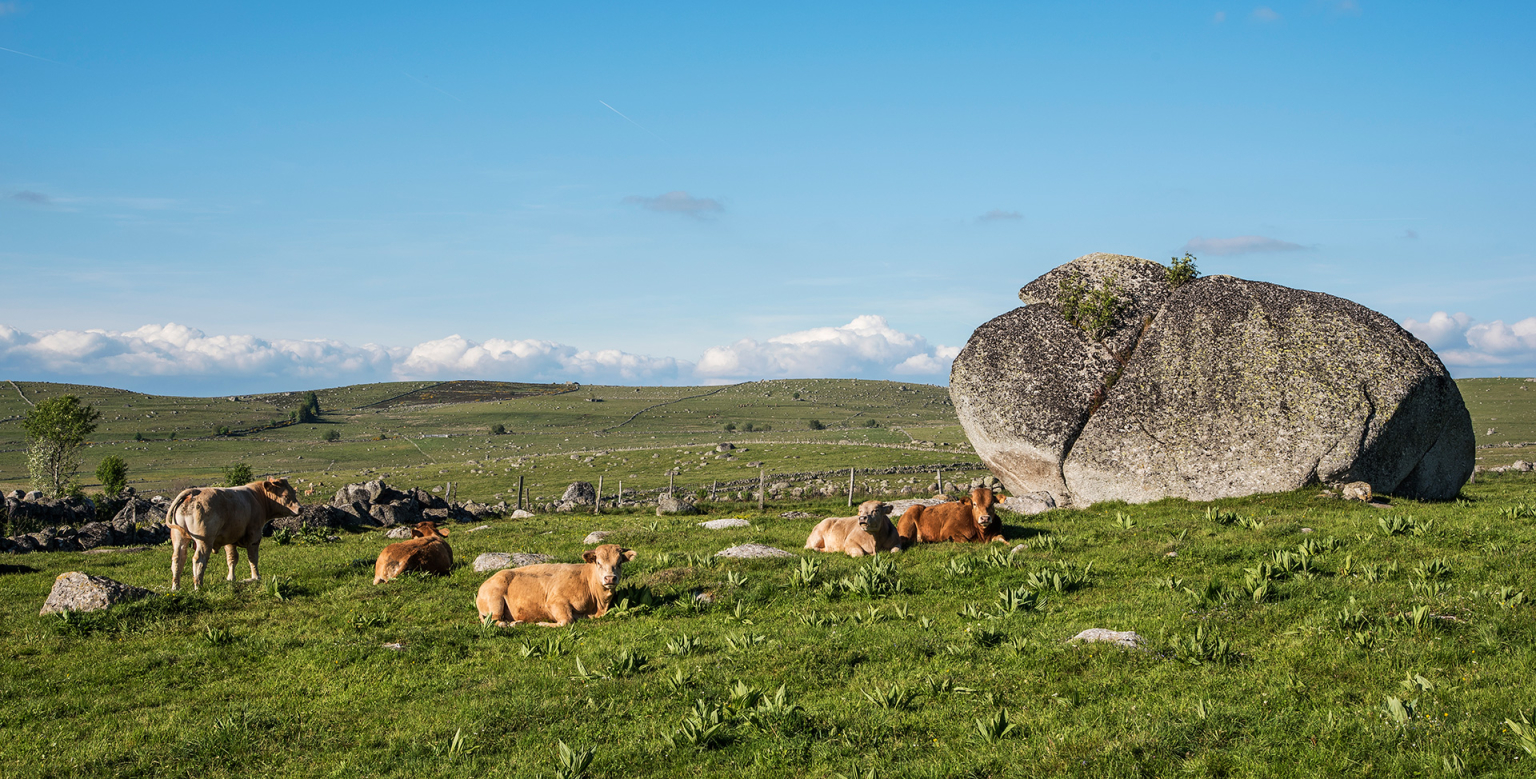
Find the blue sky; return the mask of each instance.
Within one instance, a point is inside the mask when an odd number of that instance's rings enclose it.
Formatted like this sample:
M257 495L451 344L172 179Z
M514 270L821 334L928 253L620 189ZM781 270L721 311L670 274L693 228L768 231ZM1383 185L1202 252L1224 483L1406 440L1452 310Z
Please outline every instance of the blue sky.
M1536 374L1536 265L1532 254L1536 54L1532 5L1397 2L880 4L419 4L49 3L0 1L0 373L12 378L81 381L184 394L280 389L392 378L486 378L692 384L795 374L946 381L948 361L980 323L1017 305L1017 288L1053 266L1096 250L1160 260L1192 249L1202 269L1346 296L1394 317L1436 347L1457 375Z

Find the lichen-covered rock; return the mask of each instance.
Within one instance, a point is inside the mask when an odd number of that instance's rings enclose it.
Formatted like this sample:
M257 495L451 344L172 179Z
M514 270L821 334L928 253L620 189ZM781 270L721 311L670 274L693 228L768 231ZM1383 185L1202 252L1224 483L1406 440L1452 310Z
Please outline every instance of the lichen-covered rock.
M711 520L700 523L698 523L700 527L713 530L750 527L750 521L740 518L725 518L723 519Z
M685 515L698 513L698 509L691 504L671 494L663 493L658 497L656 513L658 516L667 515Z
M473 569L478 572L494 571L509 568L519 568L524 566L554 562L555 558L549 555L530 553L508 553L492 552L479 554L473 563Z
M1141 636L1133 631L1116 631L1099 628L1086 629L1067 641L1070 643L1111 643L1130 648L1137 648L1142 646L1145 642Z
M766 545L751 543L731 547L716 553L716 557L747 559L796 557L794 553Z
M68 611L96 611L121 602L136 600L154 594L148 590L124 584L108 578L88 575L81 572L65 572L57 577L54 585L39 615Z
M1027 304L980 327L954 363L950 390L959 418L979 454L1012 493L1048 492L1058 505L1085 505L1103 500L1149 501L1171 496L1202 500L1294 489L1315 482L1367 481L1384 493L1427 499L1453 498L1473 470L1472 423L1457 389L1434 352L1385 316L1338 297L1223 276L1206 277L1172 290L1153 273L1155 263L1108 255L1089 255L1050 272L1020 292ZM1054 297L1059 278L1075 273L1092 287L1113 274L1131 300L1099 343L1065 320Z

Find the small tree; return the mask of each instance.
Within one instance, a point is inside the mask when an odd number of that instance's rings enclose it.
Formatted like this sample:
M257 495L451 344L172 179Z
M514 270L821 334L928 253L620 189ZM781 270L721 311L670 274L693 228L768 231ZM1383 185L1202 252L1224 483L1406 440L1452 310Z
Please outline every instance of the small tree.
M337 441L341 437L339 432L335 430L327 430L322 436L322 441L331 442Z
M224 486L229 487L236 487L252 482L254 479L250 466L244 463L237 463L223 469L224 481Z
M490 429L491 434L496 435L502 435L506 434L505 426L501 423L496 423L491 426Z
M1172 258L1166 274L1167 283L1171 289L1177 289L1185 284L1198 278L1199 274L1195 262L1196 258L1187 251L1183 258Z
M724 430L727 432L734 432L737 428L734 422L729 422L724 425Z
M865 427L870 428L875 428L879 426L878 420L872 419L868 419L864 424Z
M104 495L110 498L114 498L121 494L127 485L127 479L128 467L126 461L118 455L108 455L101 460L95 472L96 477L102 486Z
M91 405L83 404L75 395L64 395L37 403L29 412L22 425L31 442L28 452L28 464L34 489L41 490L51 497L59 497L71 493L77 487L73 480L81 464L80 450L85 446L85 437L94 431L100 415Z
M135 432L133 439L136 442L141 442L145 440L142 432Z
M821 430L825 429L825 425L820 421L816 419L812 419L807 422L809 429L814 430Z
M743 425L741 429L746 432L752 432L754 429L754 425L752 422L748 422Z

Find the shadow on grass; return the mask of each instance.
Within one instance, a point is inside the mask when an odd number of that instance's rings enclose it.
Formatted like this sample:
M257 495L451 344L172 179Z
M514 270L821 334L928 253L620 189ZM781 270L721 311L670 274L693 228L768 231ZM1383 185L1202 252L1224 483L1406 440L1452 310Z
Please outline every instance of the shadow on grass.
M172 592L93 612L64 612L50 617L52 630L58 635L65 636L87 637L96 634L116 634L148 631L173 621L214 610L213 606L199 593Z

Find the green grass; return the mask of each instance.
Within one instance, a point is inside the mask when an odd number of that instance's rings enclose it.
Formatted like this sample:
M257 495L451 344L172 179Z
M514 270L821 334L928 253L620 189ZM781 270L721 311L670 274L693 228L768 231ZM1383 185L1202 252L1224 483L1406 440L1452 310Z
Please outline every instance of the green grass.
M753 527L709 532L693 524L707 517L543 516L450 537L459 565L448 578L411 577L377 588L370 584L373 558L386 542L378 533L344 535L339 543L263 545L267 585L215 583L202 593L169 596L67 620L36 614L58 572L80 570L163 591L169 552L32 554L7 561L33 569L0 574L0 776L542 776L577 773L588 749L594 776L912 776L1290 776L1531 775L1518 730L1536 707L1535 519L1516 508L1536 505L1536 478L1512 474L1482 478L1453 504L1399 502L1390 510L1315 498L1316 490L1199 504L1175 500L1006 518L1014 557L1005 546L929 545L875 561L800 552L812 520L778 520L782 510L840 511L840 501L774 504L766 514L711 505L710 516L748 516ZM537 551L573 561L593 528L640 552L625 574L629 609L567 629L481 627L472 602L481 580L467 565L480 551ZM797 560L713 561L713 551L750 540L791 549L821 563L809 578ZM1149 641L1146 651L1064 643L1086 627L1135 630Z

